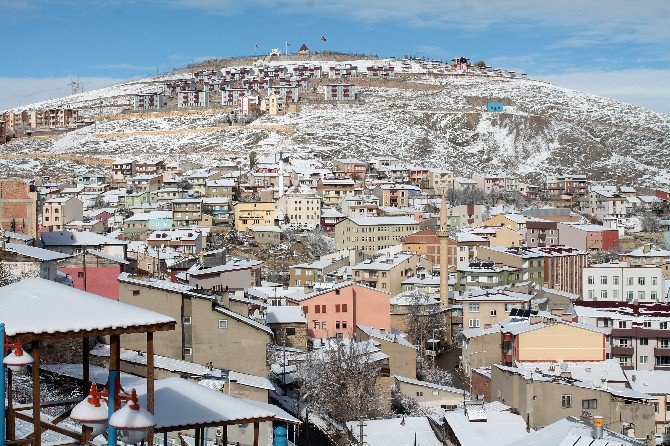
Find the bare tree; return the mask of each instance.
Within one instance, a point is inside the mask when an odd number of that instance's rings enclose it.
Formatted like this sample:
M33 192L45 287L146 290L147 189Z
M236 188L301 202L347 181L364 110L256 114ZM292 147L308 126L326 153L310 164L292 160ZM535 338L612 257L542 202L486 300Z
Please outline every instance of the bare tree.
M397 389L394 386L391 391L391 406L393 413L398 415L419 416L425 416L426 412L419 404L417 400L412 397L401 392Z
M437 366L435 362L422 356L417 356L417 378L424 381L447 386L453 385L453 377L451 373Z
M423 352L427 341L444 328L444 317L439 306L431 296L423 292L416 292L410 295L410 301L408 307L408 311L405 317L405 322L408 340L414 344L419 346L419 355L423 357Z
M381 375L382 363L373 357L370 342L357 342L351 338L344 340L332 340L323 348L307 354L305 361L300 364L297 371L300 385L300 392L306 401L310 410L342 423L353 420L378 418L387 415L381 393L376 382Z
M641 219L641 228L643 232L656 232L660 231L660 227L659 220L651 211L647 211L642 215Z

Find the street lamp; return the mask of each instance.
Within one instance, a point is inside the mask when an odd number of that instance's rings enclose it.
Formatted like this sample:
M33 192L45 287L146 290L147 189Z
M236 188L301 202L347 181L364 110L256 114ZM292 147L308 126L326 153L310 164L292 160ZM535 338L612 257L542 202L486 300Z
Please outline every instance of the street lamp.
M5 327L4 323L0 323L0 352L3 359L0 369L0 446L4 446L6 437L6 428L9 427L11 433L14 427L6 423L6 408L11 414L13 401L12 390L12 372L19 372L24 370L26 366L34 363L32 356L23 350L20 342L9 343L5 331ZM5 367L7 367L7 387L5 387ZM7 395L8 405L5 407L5 390L7 390Z
M32 365L34 361L31 355L23 350L20 342L12 343L5 342L5 351L12 351L9 355L5 356L2 363L14 372L21 372L25 371L27 365Z
M127 444L137 444L144 440L150 428L156 425L155 417L139 405L135 388L129 394L121 388L124 393L115 395L113 404L117 409L123 401L128 401L126 405L115 411L108 419L109 392L98 390L95 383L90 388L89 396L75 406L71 413L71 418L93 429L93 436L101 434L108 425L118 430L118 439Z

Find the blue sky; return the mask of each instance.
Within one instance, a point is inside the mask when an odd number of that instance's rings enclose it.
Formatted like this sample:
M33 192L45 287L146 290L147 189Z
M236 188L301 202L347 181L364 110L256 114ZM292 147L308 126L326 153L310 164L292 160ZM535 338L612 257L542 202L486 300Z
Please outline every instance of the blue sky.
M460 55L570 87L615 98L670 114L670 0L276 0L0 0L1 30L13 42L2 46L0 69L0 109L66 95L70 77L79 77L86 90L179 67L206 58L253 54L257 43L263 52L290 42L293 51L303 42L314 49L358 52L386 56L418 55L445 60ZM327 42L320 43L320 35L327 36Z

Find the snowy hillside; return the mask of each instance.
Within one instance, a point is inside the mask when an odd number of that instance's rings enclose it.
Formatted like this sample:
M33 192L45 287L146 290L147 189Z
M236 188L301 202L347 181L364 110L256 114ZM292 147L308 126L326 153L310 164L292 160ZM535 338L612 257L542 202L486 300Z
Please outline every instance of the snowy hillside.
M394 80L367 80L358 82L361 101L354 103L326 103L317 99L301 101L299 113L280 116L263 116L245 127L228 125L221 113L158 116L138 115L122 119L109 119L53 139L17 140L0 147L0 172L4 176L14 174L58 173L69 174L89 169L81 160L127 156L191 161L203 164L215 164L219 159L246 158L250 150L265 153L282 151L298 158L317 158L325 162L338 157L373 158L391 156L407 162L453 169L463 176L482 171L493 173L516 173L535 182L552 173L585 173L596 180L652 186L670 182L670 117L616 101L582 93L534 80L504 77L428 73L416 64L397 68L402 75ZM168 76L98 90L57 101L85 107L104 100L103 114L111 115L130 100L129 94L153 89ZM484 105L490 100L500 101L506 106L504 113L487 113ZM62 159L71 155L81 157L74 161ZM372 61L351 61L361 66ZM40 156L27 163L25 157Z

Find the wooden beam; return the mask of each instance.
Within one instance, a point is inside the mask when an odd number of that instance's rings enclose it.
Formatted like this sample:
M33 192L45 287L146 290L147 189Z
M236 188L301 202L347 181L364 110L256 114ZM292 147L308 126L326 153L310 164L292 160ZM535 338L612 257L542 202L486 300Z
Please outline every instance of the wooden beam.
M146 337L147 342L146 355L147 360L146 367L147 398L147 409L151 414L155 414L154 401L154 379L155 381L154 372L154 336L153 332L147 332ZM152 426L148 431L147 442L149 446L153 446L154 442L154 430Z
M43 430L50 430L74 439L82 442L82 436L80 433L71 430L64 427L53 424L44 420L40 420L39 425L45 429ZM25 421L29 423L35 424L33 416L26 413L20 412L16 412L16 418ZM33 439L37 436L32 435Z
M118 328L103 329L80 331L61 332L51 333L21 333L13 335L9 337L10 342L19 341L26 342L30 342L38 340L72 339L80 339L84 337L90 337L92 338L128 334L143 333L161 331L167 331L174 330L176 326L176 322L167 322L165 323Z
M33 381L32 386L33 420L34 430L33 446L41 446L41 433L42 429L40 413L40 377L39 373L40 369L40 342L37 340L32 341L32 349L31 353L34 361L32 365L32 377Z
M56 400L48 402L41 402L40 405L41 408L50 408L80 403L81 399L79 397L74 399L70 399ZM27 404L23 404L14 406L15 411L20 411L31 410L33 407L32 402Z
M201 428L199 427L195 429L195 446L200 446L200 436Z
M259 446L259 430L260 424L257 422L255 422L254 425L253 444L253 446Z
M83 355L82 353L83 373L82 385L83 387L82 392L84 397L86 398L88 394L90 387L90 342L88 337L84 337L82 343Z
M227 422L217 421L206 423L190 424L171 426L164 426L155 430L156 433L172 432L190 430L194 430L198 428L211 427L217 427L225 425L237 425L251 423L257 423L279 421L286 422L282 420L279 420L274 417L265 417L261 418L255 418L243 419Z
M222 428L222 442L223 446L227 446L228 444L228 427L227 425L223 425Z

